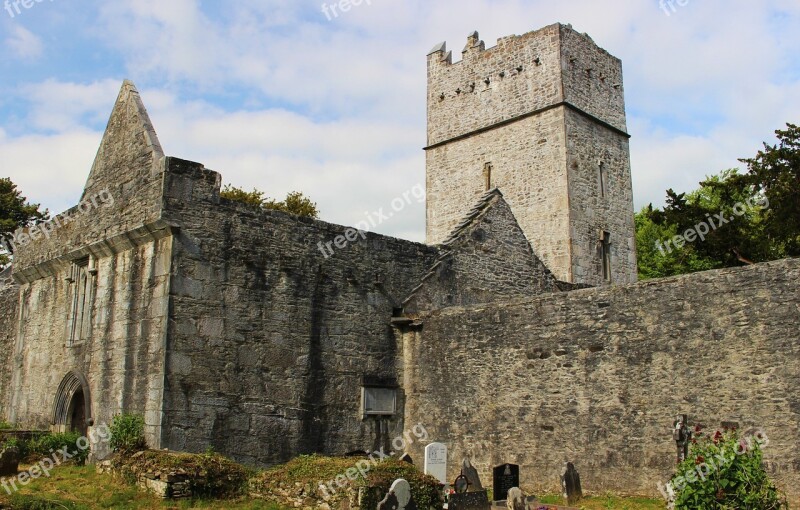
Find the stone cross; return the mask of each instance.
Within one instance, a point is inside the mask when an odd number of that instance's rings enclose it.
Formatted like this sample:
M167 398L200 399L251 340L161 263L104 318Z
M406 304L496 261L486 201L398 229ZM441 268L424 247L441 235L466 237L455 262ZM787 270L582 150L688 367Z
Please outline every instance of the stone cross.
M677 463L680 463L688 457L688 446L692 436L692 432L688 425L688 416L684 414L682 415L677 415L676 419L673 424L673 438L676 442L677 456Z

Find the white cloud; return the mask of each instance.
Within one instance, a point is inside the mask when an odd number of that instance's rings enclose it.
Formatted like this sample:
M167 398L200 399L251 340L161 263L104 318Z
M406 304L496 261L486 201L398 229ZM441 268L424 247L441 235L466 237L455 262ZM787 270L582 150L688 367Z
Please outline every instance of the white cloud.
M5 39L4 46L8 47L12 55L18 59L35 59L41 56L43 51L43 43L39 37L19 24L11 29L11 35Z

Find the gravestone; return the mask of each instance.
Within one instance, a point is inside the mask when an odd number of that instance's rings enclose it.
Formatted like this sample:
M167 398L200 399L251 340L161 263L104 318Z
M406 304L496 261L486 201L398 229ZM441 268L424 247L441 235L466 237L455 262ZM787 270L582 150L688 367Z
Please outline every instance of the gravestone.
M510 489L519 486L519 466L514 464L504 464L498 466L493 469L493 492L495 501L507 500L507 495Z
M464 493L468 492L469 486L470 485L468 479L462 474L455 479L453 486L456 493Z
M448 504L448 510L487 510L491 507L488 497L487 490L477 491L451 494Z
M0 452L0 476L17 476L20 459L20 453L17 447L11 446L2 449Z
M480 480L478 472L472 465L470 460L468 457L463 459L462 466L462 473L467 479L470 485L469 488L470 491L480 491L484 489Z
M563 494L567 501L567 505L571 505L582 499L582 491L579 472L578 473L573 464L568 462L561 477L562 486L563 490Z
M507 510L527 510L526 498L523 492L517 487L513 487L508 490L506 499L507 505Z
M400 461L408 463L413 465L414 463L412 458L408 453L404 453L399 459Z
M417 510L411 491L410 484L404 479L397 479L392 484L389 491L383 500L378 503L377 510Z
M430 443L425 448L424 473L432 476L437 479L441 483L446 485L447 465L447 448L444 444L438 443Z

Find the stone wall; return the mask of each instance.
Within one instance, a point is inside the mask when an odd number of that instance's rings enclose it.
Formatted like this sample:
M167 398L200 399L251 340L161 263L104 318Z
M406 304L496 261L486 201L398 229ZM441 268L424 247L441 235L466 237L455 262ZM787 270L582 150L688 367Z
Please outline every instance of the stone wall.
M725 421L738 423L741 428L763 427L770 440L764 459L781 488L796 500L800 495L800 459L796 447L800 439L800 352L797 327L800 317L800 260L794 259L616 287L550 294L526 300L466 308L455 307L420 315L421 326L406 330L401 336L403 357L399 367L406 393L405 422L425 424L432 440L449 445L449 478L454 480L463 456L469 455L487 483L491 481L491 467L507 462L520 464L522 487L535 491L556 491L564 462L573 462L581 474L584 490L658 495L656 483L667 481L674 467L675 445L671 437L672 419L679 413L689 414L691 422L715 429ZM413 458L422 458L422 451L414 445Z
M92 326L89 338L68 343L67 328L71 307L69 301L74 292L73 285L67 279L68 271L20 285L22 320L16 351L20 361L14 363L13 371L11 419L21 427L48 429L53 422L53 405L60 384L70 370L84 375L90 387L92 416L97 424L110 423L113 416L122 412L142 413L146 419L148 444L158 445L161 419L161 393L163 389L164 349L169 290L169 268L172 238L166 237L97 260L96 282L92 291L95 297L91 306ZM102 453L105 445L92 445L95 453Z
M492 186L501 190L536 253L559 279L569 280L571 275L571 259L569 237L569 215L568 186L566 165L561 163L565 153L564 109L553 109L538 115L450 144L426 151L427 181L427 216L426 221L428 242L438 243L445 240L486 190L483 173L485 163L492 163Z
M602 232L609 232L611 242L611 281L618 284L633 283L639 279L636 257L634 211L628 138L589 119L569 108L565 113L567 140L567 166L571 169L569 173L569 224L571 243L572 272L574 281L595 286L604 285L601 249ZM602 164L605 177L600 176L600 164ZM605 184L599 183L602 177Z
M18 288L10 279L8 274L0 275L0 406L0 421L9 421L9 407L11 396L10 386L13 361L13 355L16 336L17 326Z
M437 249L372 233L356 239L327 258L318 247L348 232L348 228L219 199L220 175L197 164L169 158L165 198L167 220L178 227L173 260L172 295L163 447L197 453L211 447L244 463L264 465L285 461L301 453L345 454L357 450L389 449L389 441L402 432L402 392L399 396L398 414L386 419L364 419L361 412L361 385L366 381L395 380L396 346L389 322L396 309L435 261Z
M563 99L577 108L623 132L627 131L626 124L622 62L595 43L589 35L579 33L570 26L561 25L560 30L561 58L561 76L563 83Z

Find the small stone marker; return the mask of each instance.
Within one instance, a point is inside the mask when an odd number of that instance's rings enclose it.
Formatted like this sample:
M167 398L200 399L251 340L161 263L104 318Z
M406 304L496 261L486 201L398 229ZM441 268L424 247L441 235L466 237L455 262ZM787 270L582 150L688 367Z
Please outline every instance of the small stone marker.
M438 443L430 443L425 448L425 452L424 473L430 475L439 480L440 483L447 484L446 476L447 474L447 448L444 444Z
M0 476L17 476L20 459L20 452L16 447L10 446L0 450Z
M568 505L572 505L582 499L582 492L580 478L579 474L572 463L568 462L565 467L564 473L562 474L561 479L564 497L566 498Z
M451 494L448 504L448 510L487 510L491 507L486 490L482 490L479 491Z
M493 469L493 492L495 501L499 501L506 500L509 490L515 487L519 488L519 466L514 464L504 464L498 466Z
M462 473L467 479L470 485L469 488L470 491L480 491L485 490L480 480L478 472L472 465L470 459L467 457L463 459L462 466Z
M396 479L393 483L384 499L378 505L376 510L418 510L412 496L410 485L405 479Z
M400 461L408 463L413 465L414 463L412 458L408 453L404 453L399 459Z
M507 505L507 510L527 510L526 499L524 493L517 487L513 487L508 490L506 499Z

